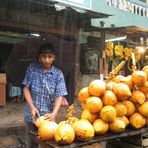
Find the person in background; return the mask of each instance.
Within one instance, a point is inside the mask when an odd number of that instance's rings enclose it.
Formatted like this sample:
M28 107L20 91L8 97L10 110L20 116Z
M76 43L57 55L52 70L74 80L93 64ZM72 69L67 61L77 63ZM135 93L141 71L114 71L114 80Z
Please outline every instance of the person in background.
M24 80L22 81L23 87L23 92L25 99L27 103L24 110L24 114L26 130L27 146L27 148L36 148L39 146L38 145L31 137L30 131L35 131L36 129L35 125L34 124L35 120L40 116L43 115L45 116L47 120L55 120L56 117L60 108L63 96L67 95L67 91L65 82L64 77L62 71L53 65L53 63L55 60L55 52L54 47L50 44L44 44L40 47L39 52L39 61L31 63L28 67Z

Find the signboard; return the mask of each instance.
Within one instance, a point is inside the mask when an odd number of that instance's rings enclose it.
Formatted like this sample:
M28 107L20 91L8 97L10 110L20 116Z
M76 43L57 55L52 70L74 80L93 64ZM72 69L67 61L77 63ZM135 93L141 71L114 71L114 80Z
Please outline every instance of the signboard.
M128 0L106 0L107 4L107 5L120 9L127 11L131 13L133 13L137 15L144 16L142 17L147 17L148 19L148 7L143 5L141 5L131 2Z
M67 5L76 7L80 8L87 9L91 10L92 2L92 0L54 0L60 3L66 4Z

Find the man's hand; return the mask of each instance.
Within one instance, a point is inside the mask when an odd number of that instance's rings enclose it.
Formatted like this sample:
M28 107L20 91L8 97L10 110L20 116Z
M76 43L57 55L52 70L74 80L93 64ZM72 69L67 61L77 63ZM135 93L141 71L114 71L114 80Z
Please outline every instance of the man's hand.
M62 100L62 96L60 96L56 98L53 111L54 112L48 113L44 115L46 121L47 120L54 121L57 115L61 105Z
M56 113L55 115L52 111L52 113L49 113L44 115L45 119L45 120L54 121L55 121L56 115Z
M31 109L32 120L34 124L36 120L40 115L39 112L35 107Z

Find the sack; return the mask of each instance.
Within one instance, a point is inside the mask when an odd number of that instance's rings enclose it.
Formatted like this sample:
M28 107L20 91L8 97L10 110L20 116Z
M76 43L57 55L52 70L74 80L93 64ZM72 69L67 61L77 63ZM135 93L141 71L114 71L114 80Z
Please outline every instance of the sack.
M64 96L61 103L61 106L65 107L69 106L69 104L66 98Z

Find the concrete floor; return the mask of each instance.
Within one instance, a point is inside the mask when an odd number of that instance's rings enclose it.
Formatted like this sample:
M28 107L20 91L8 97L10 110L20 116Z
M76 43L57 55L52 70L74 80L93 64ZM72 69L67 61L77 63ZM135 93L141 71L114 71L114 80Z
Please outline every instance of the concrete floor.
M6 106L2 107L0 107L0 113L1 117L0 128L4 128L15 127L24 126L23 110L25 103L23 102L19 103L7 102Z
M18 103L20 104L13 102L7 102L6 106L2 107L1 105L0 108L0 113L1 117L0 126L0 148L9 148L17 147L15 148L23 147L21 148L25 147L25 138L24 131L25 133L24 126L24 121L23 114L24 102Z

